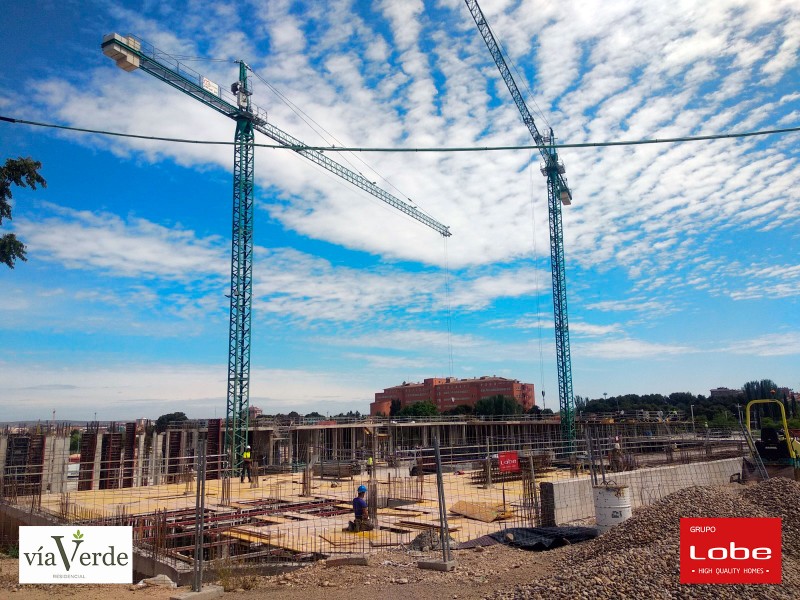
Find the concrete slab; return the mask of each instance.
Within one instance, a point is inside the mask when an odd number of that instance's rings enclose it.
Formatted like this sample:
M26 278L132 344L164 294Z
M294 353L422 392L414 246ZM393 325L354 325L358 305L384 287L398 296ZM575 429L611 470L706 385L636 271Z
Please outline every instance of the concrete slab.
M339 557L325 560L325 564L326 568L349 565L364 566L369 566L368 556L364 555L354 555L356 556Z
M224 596L224 587L217 585L203 585L200 591L196 592L192 591L170 596L170 600L207 600Z
M443 571L448 572L454 570L456 563L455 559L448 561L418 561L417 564L418 568L430 570Z

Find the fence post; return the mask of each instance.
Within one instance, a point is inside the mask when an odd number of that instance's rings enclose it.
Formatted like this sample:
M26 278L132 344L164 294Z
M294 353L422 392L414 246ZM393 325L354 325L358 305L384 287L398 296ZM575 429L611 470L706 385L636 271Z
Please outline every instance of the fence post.
M541 521L540 505L538 489L536 483L535 474L534 457L529 455L530 467L530 481L533 505L533 521L532 526L537 527Z
M444 493L439 440L438 435L434 437L434 444L436 464L437 482L438 497L440 524L440 539L442 550L443 562L447 563L451 558L449 529L447 515L446 499Z
M540 487L541 493L541 525L544 527L551 527L556 526L555 507L555 500L554 487L552 482L542 482Z

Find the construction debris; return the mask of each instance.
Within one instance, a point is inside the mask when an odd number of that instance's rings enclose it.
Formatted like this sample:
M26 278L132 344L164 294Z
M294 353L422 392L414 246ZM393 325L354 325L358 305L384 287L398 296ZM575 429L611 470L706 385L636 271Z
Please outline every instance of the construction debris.
M497 504L463 501L459 501L449 508L450 512L487 523L498 520L510 518L514 513L513 511L505 510L502 504Z

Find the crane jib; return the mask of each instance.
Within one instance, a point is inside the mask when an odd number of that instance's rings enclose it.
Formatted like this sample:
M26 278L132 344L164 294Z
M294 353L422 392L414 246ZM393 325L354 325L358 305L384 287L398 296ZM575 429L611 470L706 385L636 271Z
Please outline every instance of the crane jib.
M361 189L434 230L445 238L452 235L448 227L377 186L359 174L348 169L318 151L305 148L306 144L267 122L266 112L256 107L248 112L238 107L235 100L229 101L224 97L225 91L215 83L182 64L178 60L134 37L113 33L105 36L101 45L104 54L113 59L120 68L129 72L139 68L234 120L245 117L252 121L254 129L281 144L288 147L320 166L351 182Z

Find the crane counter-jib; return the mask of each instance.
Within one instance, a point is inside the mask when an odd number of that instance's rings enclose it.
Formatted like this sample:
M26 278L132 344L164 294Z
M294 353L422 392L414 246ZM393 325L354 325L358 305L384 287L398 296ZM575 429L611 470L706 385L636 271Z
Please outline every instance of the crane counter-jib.
M236 98L214 82L182 64L178 60L135 37L112 33L104 36L101 47L105 55L113 59L119 67L126 71L141 69L170 85L182 91L232 119L247 118L252 121L254 129L278 143L293 150L318 165L334 173L375 197L429 227L445 237L452 235L449 228L409 204L387 192L358 173L347 168L318 151L307 148L303 142L267 122L267 112L255 106L250 106L249 110L242 108Z

